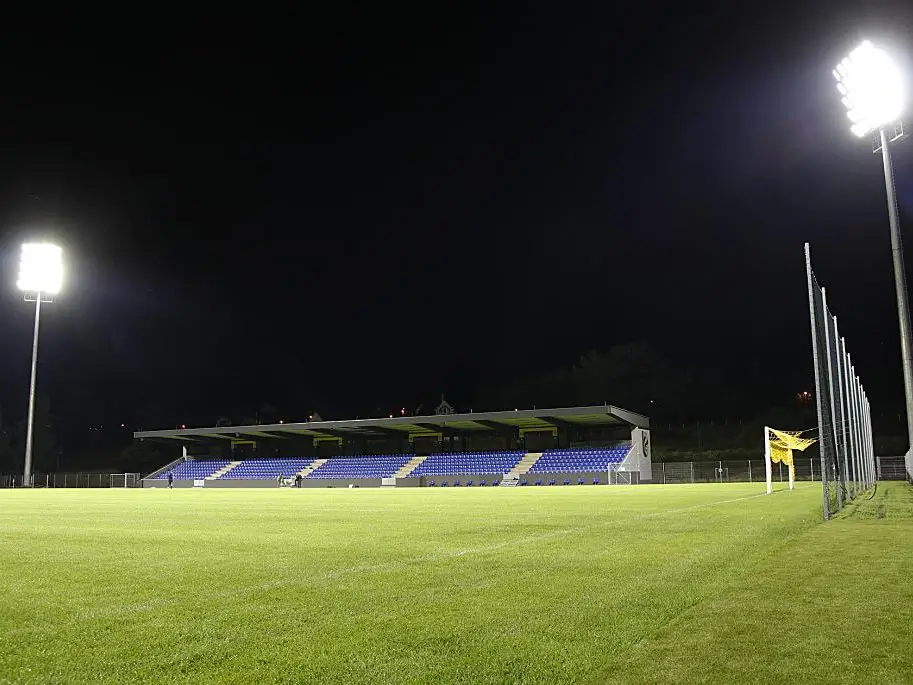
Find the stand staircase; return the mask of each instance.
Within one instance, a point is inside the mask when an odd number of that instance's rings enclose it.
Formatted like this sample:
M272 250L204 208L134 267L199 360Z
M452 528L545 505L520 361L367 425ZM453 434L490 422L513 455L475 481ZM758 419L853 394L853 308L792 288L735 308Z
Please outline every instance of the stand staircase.
M509 473L512 475L526 475L532 467L539 459L542 455L542 453L527 453L513 468Z
M415 456L396 472L395 477L397 478L404 478L409 476L428 456Z
M237 466L242 462L240 461L233 461L228 464L222 468L210 475L206 477L206 480L213 480L217 479Z
M305 478L320 466L326 463L329 459L324 458L320 459L316 459L309 465L298 472L297 472L296 476L299 475L303 478Z

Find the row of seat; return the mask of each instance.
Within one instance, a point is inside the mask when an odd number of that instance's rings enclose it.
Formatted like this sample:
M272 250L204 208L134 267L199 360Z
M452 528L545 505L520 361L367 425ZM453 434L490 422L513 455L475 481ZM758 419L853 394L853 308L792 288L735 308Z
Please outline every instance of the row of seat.
M315 460L311 458L249 458L220 474L231 462L226 459L188 459L169 471L175 480L207 479L218 473L218 479L276 479L280 477L290 478L312 466ZM449 453L428 455L409 475L413 477L429 477L509 473L527 454L521 451ZM582 450L552 450L544 452L528 472L532 474L597 472L609 470L610 465L622 462L632 448L629 444L624 446ZM413 458L411 454L332 457L305 476L314 479L381 478L394 476ZM160 480L167 479L169 472L165 471L155 477Z
M488 473L492 474L507 473L517 465L526 453L521 451L501 452L447 453L429 455L410 475L417 477L424 476L458 475Z
M593 472L608 470L611 464L621 463L626 458L632 447L630 444L626 444L608 448L584 448L569 450L551 450L544 452L537 462L530 468L529 473Z
M481 479L478 484L479 487L484 487L488 484L485 479ZM471 479L465 483L465 487L472 487L475 482ZM496 486L500 485L500 480L493 480L490 486ZM432 480L427 483L431 487L437 487L436 481ZM455 480L453 483L453 487L459 487L461 484L460 480ZM448 481L442 481L439 487L448 487Z
M293 477L299 472L313 463L314 459L252 459L243 461L238 465L219 476L219 479L276 479L280 477Z
M175 480L197 480L206 478L229 464L229 460L223 459L208 459L204 460L187 460L179 464L173 469L170 472ZM165 472L156 477L161 480L167 479L169 472Z
M364 457L340 457L332 458L309 474L308 478L324 479L343 478L379 478L392 477L414 457L410 454L400 454L398 455L384 455Z

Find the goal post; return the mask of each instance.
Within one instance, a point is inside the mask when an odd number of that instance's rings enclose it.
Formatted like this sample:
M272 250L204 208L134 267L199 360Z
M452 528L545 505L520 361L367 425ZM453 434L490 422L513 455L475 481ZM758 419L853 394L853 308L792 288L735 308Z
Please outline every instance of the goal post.
M110 476L110 488L120 487L125 488L137 487L139 480L139 473L117 473L119 474L112 473Z
M795 480L795 469L793 455L794 450L803 451L816 442L815 438L801 438L801 432L792 432L782 431L765 426L764 431L765 454L766 494L772 494L772 463L782 463L787 465L789 477L789 489L793 491Z

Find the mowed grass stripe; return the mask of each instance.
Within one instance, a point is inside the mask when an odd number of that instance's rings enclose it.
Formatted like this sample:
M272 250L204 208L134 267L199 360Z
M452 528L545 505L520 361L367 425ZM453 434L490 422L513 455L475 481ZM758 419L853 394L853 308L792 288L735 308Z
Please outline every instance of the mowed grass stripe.
M760 489L755 485L530 488L509 490L119 491L0 492L0 543L5 563L0 571L0 647L0 678L18 682L581 682L600 678L633 647L718 589L719 582L749 571L767 550L817 523L820 494L815 488L746 500Z

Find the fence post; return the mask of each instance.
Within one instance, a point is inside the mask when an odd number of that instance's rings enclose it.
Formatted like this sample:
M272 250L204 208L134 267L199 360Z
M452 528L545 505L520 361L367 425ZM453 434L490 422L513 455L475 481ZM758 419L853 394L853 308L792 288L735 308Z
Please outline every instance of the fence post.
M751 461L749 458L748 463L748 467L749 481L750 483L753 482L752 479L751 465Z
M694 462L690 462L691 478L691 483L694 483Z
M663 461L662 463L662 468L663 480L663 484L666 484L665 471L665 465Z

